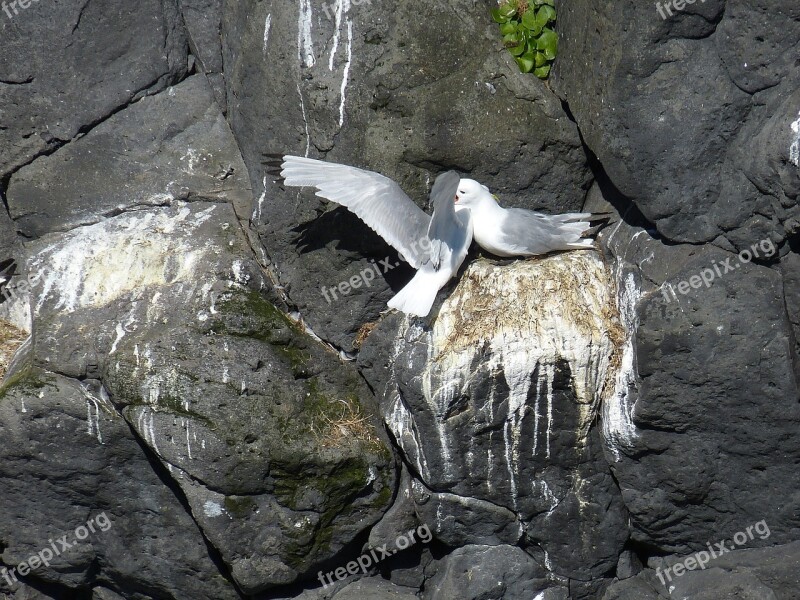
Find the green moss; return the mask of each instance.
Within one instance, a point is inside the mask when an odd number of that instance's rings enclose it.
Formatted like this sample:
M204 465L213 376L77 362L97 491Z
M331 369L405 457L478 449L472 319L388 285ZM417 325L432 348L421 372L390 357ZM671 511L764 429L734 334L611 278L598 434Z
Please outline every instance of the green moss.
M49 385L57 389L54 378L46 376L43 370L28 366L13 374L0 388L0 399L4 398L13 388L29 395L37 393L44 387Z
M303 472L293 473L279 469L276 473L276 480L275 495L281 504L293 510L298 510L299 495L306 493L310 490L317 490L325 499L325 504L329 505L338 510L342 509L353 494L359 493L363 488L368 476L368 466L362 458L352 458L345 461L329 473L322 475L313 475Z
M388 485L388 482L384 482L384 486L380 491L376 499L376 504L379 506L386 506L392 500L393 491L390 485Z
M274 338L274 331L286 328L295 333L300 333L296 323L292 321L280 310L266 300L256 291L249 290L233 292L229 297L221 299L217 306L218 310L223 316L237 318L244 315L248 318L248 322L237 322L233 324L228 324L229 334L246 337L251 337L269 342ZM220 322L221 327L226 325Z
M225 496L224 505L228 513L237 518L245 518L253 513L256 507L255 501L251 497L233 496Z
M211 331L217 334L251 338L268 343L273 346L288 364L295 377L300 378L308 375L308 366L311 361L311 355L305 348L306 341L304 332L290 319L285 314L255 291L233 292L230 297L221 300L218 304L220 317L211 324Z
M302 494L316 494L324 499L317 529L310 542L303 542L301 536L305 537L307 532L293 530L289 528L284 530L285 536L294 541L287 544L283 558L291 568L298 568L305 564L307 557L329 552L335 528L334 521L346 519L353 510L353 501L363 490L367 480L369 467L362 458L353 458L340 464L332 472L310 475L303 471L296 473L283 471L278 469L274 472L276 479L275 496L281 504L293 510L298 510L298 503Z
M304 401L303 412L310 420L308 428L310 432L321 438L322 445L348 445L361 442L368 451L374 452L388 459L392 454L378 436L372 423L371 415L364 412L356 392L349 386L345 385L346 392L342 397L332 398L321 391L318 379L314 377L307 381L307 393ZM351 435L346 436L335 429L342 423Z

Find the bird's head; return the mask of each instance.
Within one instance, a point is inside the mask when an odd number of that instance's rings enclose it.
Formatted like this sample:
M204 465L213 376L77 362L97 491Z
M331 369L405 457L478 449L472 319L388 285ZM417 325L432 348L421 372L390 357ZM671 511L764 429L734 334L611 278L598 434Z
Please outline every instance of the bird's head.
M491 194L488 188L474 180L461 178L455 200L456 205L460 207L473 208L477 208L487 202L494 202Z

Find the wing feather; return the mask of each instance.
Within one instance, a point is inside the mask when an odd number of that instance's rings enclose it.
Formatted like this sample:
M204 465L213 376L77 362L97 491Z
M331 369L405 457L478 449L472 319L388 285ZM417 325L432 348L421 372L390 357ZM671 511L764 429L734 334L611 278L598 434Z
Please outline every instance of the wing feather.
M410 199L394 181L377 173L349 166L296 156L286 155L283 159L281 174L287 186L314 186L317 190L316 195L346 207L398 251L402 258L415 268L419 268L428 258L427 232L431 218Z
M519 208L510 208L503 223L502 232L502 243L509 252L520 255L539 255L558 250L562 250L593 247L593 241L580 237L592 224L587 220L591 217L591 213L570 213L559 215L546 215Z

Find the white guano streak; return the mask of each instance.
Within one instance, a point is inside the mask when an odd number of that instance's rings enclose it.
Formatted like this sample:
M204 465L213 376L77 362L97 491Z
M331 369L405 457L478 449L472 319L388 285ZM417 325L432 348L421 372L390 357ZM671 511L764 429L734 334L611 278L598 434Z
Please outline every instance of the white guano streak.
M346 89L348 84L349 74L352 58L352 39L353 35L352 30L352 22L348 20L347 23L348 34L347 53L347 57L342 78L339 126L343 126L344 121L344 117L346 97Z
M94 398L87 394L85 395L87 406L87 433L91 436L95 436L100 444L104 444L103 443L100 427L100 407L98 403ZM92 410L92 409L94 409L94 414Z
M546 457L550 459L550 443L552 428L553 395L553 384L555 371L553 364L548 364L545 369L547 378L547 419L546 442Z
M798 119L791 124L791 127L793 138L789 151L789 157L791 162L796 166L800 166L800 118ZM800 113L797 113L799 117Z
M630 391L636 386L637 374L635 363L634 336L639 323L636 314L636 305L641 296L641 291L637 288L634 273L629 273L624 277L622 273L623 266L619 264L614 266L617 273L617 301L620 317L626 337L623 346L620 366L616 374L613 393L603 404L603 431L606 442L617 462L620 458L619 446L630 446L636 437L636 429L631 416L633 400Z
M264 176L262 182L263 187L263 191L258 200L252 216L252 221L257 224L260 220L263 213L263 209L264 203L266 199L267 189L267 178L268 177Z
M528 263L520 262L504 269L481 263L471 265L457 288L444 303L431 330L425 333L429 357L422 375L422 393L435 420L445 475L454 476L461 466L452 448L447 447L453 433L444 419L454 398L466 393L474 368L475 348L485 348L490 358L487 366L492 373L502 369L508 386L508 406L502 433L505 443L501 456L505 463L513 503L519 490L519 453L525 434L523 423L528 410L528 394L533 391L533 454L550 458L555 424L555 368L560 361L568 362L579 412L577 431L583 440L593 418L609 373L613 343L607 332L609 325L604 309L613 304L612 289L602 261L593 253L574 253ZM506 315L501 320L487 315ZM470 323L472 327L464 330L463 323ZM534 382L532 375L539 370Z
M312 39L312 8L310 0L300 0L299 7L298 30L298 57L302 67L310 67L315 64L315 60Z
M263 55L266 57L271 26L272 22L272 18L271 13L266 16L265 24L263 40Z
M123 215L92 225L78 228L62 236L59 241L44 248L32 257L29 268L43 273L39 283L41 290L34 309L36 315L48 304L48 310L66 313L73 312L81 308L105 306L125 295L152 285L194 280L197 266L205 260L209 250L192 243L193 235L198 226L211 217L214 206L190 216L191 210L185 206L179 211L136 213Z
M331 51L329 59L329 70L333 72L335 58L338 48L342 22L342 17L348 13L350 6L350 0L337 0L335 11L335 25Z
M304 123L306 139L306 147L304 156L307 157L309 156L311 141L310 131L308 122L304 100L302 92L298 81L296 85L298 94L300 98L300 102L303 119Z

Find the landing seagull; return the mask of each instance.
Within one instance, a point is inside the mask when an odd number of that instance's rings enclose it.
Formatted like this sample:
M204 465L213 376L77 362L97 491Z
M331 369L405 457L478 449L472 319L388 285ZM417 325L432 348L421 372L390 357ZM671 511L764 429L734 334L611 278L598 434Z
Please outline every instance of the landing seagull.
M455 171L449 171L438 176L430 193L434 208L433 217L429 216L412 201L394 181L382 175L353 167L306 158L288 155L283 157L281 176L287 186L312 186L318 189L316 195L346 207L389 243L417 272L410 282L388 302L389 307L417 316L427 316L439 290L455 275L465 258L473 236L469 209L455 205L456 193L461 180Z
M438 291L453 277L464 260L473 237L486 250L500 257L539 255L561 250L593 248L593 240L585 238L594 221L604 220L608 215L588 213L570 213L559 215L546 215L525 209L500 207L487 187L471 179L460 179L453 170L440 175L434 184L431 196L434 207L433 217L429 217L391 179L376 173L353 167L301 157L285 155L279 172L287 186L315 186L318 195L346 207L391 245L418 273L387 305L415 316L425 316L429 313Z

